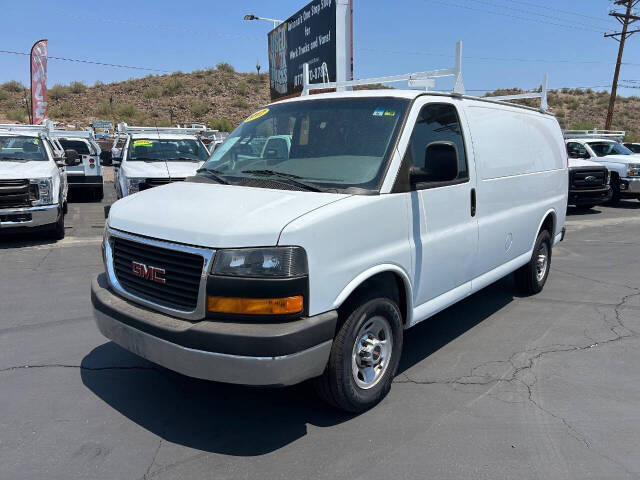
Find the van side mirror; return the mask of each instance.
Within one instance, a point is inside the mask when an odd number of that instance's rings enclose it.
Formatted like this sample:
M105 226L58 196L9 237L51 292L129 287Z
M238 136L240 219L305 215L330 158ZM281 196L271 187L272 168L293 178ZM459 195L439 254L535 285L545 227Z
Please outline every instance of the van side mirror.
M411 167L410 172L410 184L430 182L449 182L455 180L458 175L458 153L456 145L451 142L440 141L430 143L425 150L425 168Z
M80 164L81 163L81 159L77 151L72 149L69 149L65 150L65 165L68 166L76 166Z
M108 166L112 165L113 162L112 155L111 151L106 150L101 152L100 157L100 161L103 166Z

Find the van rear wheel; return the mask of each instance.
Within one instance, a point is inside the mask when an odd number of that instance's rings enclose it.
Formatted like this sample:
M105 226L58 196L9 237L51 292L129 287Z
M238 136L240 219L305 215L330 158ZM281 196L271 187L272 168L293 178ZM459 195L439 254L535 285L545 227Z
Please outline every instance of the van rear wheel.
M328 403L340 409L355 413L366 411L380 402L389 391L398 366L402 350L403 336L402 316L396 303L388 298L380 297L371 299L356 306L346 313L346 318L335 337L327 367L323 375L314 380L316 391Z
M524 294L531 295L539 293L543 288L547 280L550 268L552 251L551 242L551 237L548 231L544 230L537 237L531 260L525 265L516 271L514 275L517 288Z

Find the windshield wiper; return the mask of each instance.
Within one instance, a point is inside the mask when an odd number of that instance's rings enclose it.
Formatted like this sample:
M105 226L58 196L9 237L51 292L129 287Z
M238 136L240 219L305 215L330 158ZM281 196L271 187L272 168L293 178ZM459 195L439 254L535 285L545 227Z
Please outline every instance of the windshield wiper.
M225 179L220 175L223 173L218 170L204 167L202 167L195 171L198 173L203 173L207 175L208 177L212 178L222 184L229 185L230 185L230 182Z
M195 163L202 161L202 160L196 158L188 157L177 157L177 158L169 160L166 161L168 161L175 160L186 161L197 162Z
M267 175L279 177L284 179L289 180L290 183L309 191L319 192L323 191L320 188L313 184L305 182L299 179L303 178L297 175L273 170L263 169L265 170L245 170L241 172L244 173L260 175Z

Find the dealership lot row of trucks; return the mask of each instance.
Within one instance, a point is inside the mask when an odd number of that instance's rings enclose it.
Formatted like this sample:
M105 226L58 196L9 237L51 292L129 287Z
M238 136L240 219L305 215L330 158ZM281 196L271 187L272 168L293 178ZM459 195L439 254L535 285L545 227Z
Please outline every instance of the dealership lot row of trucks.
M305 85L303 96L271 104L251 115L210 155L198 140L178 138L188 132L120 125L112 149L101 158L116 165L115 186L119 199L109 210L102 247L105 272L92 281L91 296L97 326L108 339L153 362L196 378L251 385L291 385L311 378L319 394L330 404L355 413L376 406L390 389L402 353L403 331L512 272L523 294L540 293L549 275L553 247L564 239L567 204L591 205L639 195L640 160L618 142L620 132L567 132L565 138L555 118L544 110L508 103L512 97L476 98L465 95L459 68L409 75L409 82L449 74L457 78L453 93L395 90L343 91L355 82ZM20 157L38 151L43 162L50 160L51 179L70 166L79 166L77 151L55 147L46 132L34 130L19 141L17 131L0 130L7 164L33 161ZM49 190L58 189L49 199L39 179L27 178L23 201L36 202L45 197L59 213L64 211L64 182L52 180ZM339 91L309 96L309 90L335 88ZM172 159L189 164L192 172L172 163Z

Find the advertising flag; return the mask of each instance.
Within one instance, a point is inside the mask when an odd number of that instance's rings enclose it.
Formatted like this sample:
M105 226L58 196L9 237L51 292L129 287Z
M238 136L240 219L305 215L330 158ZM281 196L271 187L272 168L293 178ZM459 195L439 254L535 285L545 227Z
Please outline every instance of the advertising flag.
M33 124L40 124L47 118L48 112L47 85L47 63L48 43L46 38L35 43L31 50L30 62L31 78L31 96L32 118Z

